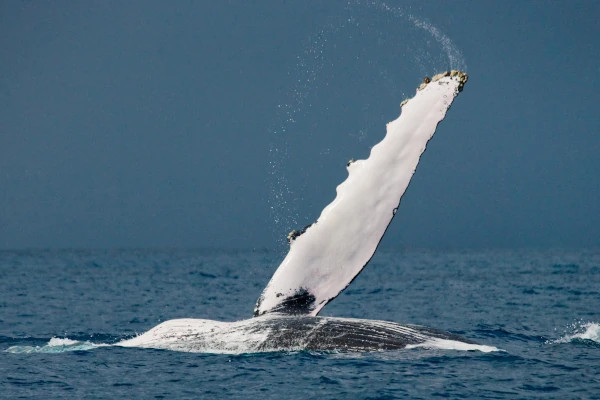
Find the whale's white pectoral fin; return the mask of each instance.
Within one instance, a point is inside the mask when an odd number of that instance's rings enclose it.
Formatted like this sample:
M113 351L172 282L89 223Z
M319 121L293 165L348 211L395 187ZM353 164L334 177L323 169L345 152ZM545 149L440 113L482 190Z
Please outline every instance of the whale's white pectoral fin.
M383 140L372 148L369 159L350 162L348 166L349 177L337 187L337 196L322 212L316 223L306 228L302 234L293 234L289 236L291 248L258 300L255 310L255 316L271 312L294 314L317 315L322 308L345 288L369 262L394 215L428 141L433 135L438 124L445 116L453 100L461 90L468 76L460 71L450 71L436 76L419 87L415 96L403 104L400 117L387 124L387 133Z

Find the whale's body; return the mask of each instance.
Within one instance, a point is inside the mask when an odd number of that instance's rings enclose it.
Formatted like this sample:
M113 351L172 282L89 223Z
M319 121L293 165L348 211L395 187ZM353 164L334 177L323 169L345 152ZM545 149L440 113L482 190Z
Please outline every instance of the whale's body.
M466 74L458 71L450 71L425 80L413 98L402 103L402 112L399 118L387 124L387 132L383 140L372 148L369 158L348 163L348 178L337 187L337 197L322 212L316 222L299 232L295 231L289 235L290 250L257 301L254 318L235 322L223 322L195 319L183 319L164 322L142 335L117 344L128 347L144 347L196 352L239 353L288 350L346 350L357 351L390 350L442 341L467 344L472 343L450 333L414 325L402 325L390 322L317 316L323 307L349 285L369 262L394 215L414 173L422 153L455 98L467 80Z
M230 353L234 354L263 352L309 350L320 351L364 351L397 350L410 346L439 343L447 345L471 344L470 349L485 349L485 346L479 346L457 335L431 328L415 325L402 325L391 322L364 319L303 316L293 316L272 314L234 322L223 322L199 319L179 319L167 321L145 333L132 339L119 343L122 347L141 347L190 352L211 353Z

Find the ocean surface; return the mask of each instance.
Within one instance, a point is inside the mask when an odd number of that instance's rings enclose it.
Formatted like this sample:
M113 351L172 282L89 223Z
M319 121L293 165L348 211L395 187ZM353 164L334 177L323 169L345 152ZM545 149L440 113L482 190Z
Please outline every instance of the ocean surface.
M291 399L324 398L385 399L399 398L426 399L437 397L490 399L515 398L600 399L600 250L456 251L380 251L350 287L324 309L321 315L377 319L424 325L456 333L482 344L500 349L490 352L450 350L439 348L415 348L401 351L361 353L333 352L286 352L255 354L200 354L110 346L170 319L186 317L231 321L251 317L256 300L284 255L272 251L191 250L77 250L43 251L0 251L0 398L62 399L67 398L264 398Z

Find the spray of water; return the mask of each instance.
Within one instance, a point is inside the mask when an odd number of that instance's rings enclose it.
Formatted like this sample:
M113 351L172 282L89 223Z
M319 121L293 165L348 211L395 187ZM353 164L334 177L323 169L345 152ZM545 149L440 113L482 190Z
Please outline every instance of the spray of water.
M19 354L42 353L46 353L50 354L77 351L84 351L91 350L96 348L110 346L109 344L100 343L100 344L84 341L72 340L68 338L62 338L52 337L46 345L40 346L27 346L29 345L12 346L5 350L9 353Z
M298 211L294 204L303 199L292 191L284 170L288 155L289 145L287 141L288 129L296 122L298 114L312 105L306 101L323 65L324 53L324 48L327 42L329 34L336 31L335 26L331 25L324 28L311 38L311 45L304 49L303 54L296 57L296 66L294 71L287 74L296 77L291 92L291 99L287 102L278 105L277 116L278 123L271 130L271 135L274 139L269 145L269 163L268 167L270 194L269 201L270 212L274 223L274 232L277 242L282 245L286 242L284 232L298 225Z
M467 73L467 66L463 56L452 40L431 23L405 11L399 7L393 7L384 2L373 1L366 3L371 7L391 13L399 18L403 18L409 21L415 26L428 32L442 47L446 54L446 55L450 69L460 70Z
M568 326L564 334L559 339L546 341L546 344L577 343L579 342L590 343L600 345L600 324L595 322L580 320Z

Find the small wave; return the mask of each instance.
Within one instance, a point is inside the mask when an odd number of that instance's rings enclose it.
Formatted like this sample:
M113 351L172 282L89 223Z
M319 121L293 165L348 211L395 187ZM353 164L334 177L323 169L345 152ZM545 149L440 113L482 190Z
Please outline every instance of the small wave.
M551 341L547 341L546 344L558 344L563 343L582 342L582 341L587 343L592 342L598 346L600 343L600 323L594 322L584 322L580 321L572 325L570 328L574 333L567 334L556 340Z
M87 341L80 341L67 338L62 338L52 337L46 345L42 346L30 346L22 345L12 346L5 350L6 352L18 354L41 353L60 353L74 351L85 351L100 347L110 346L111 345L102 343L98 344Z
M434 338L418 344L405 346L408 349L418 348L437 349L447 350L470 351L478 351L486 353L492 352L503 351L493 346L473 344L452 340Z

